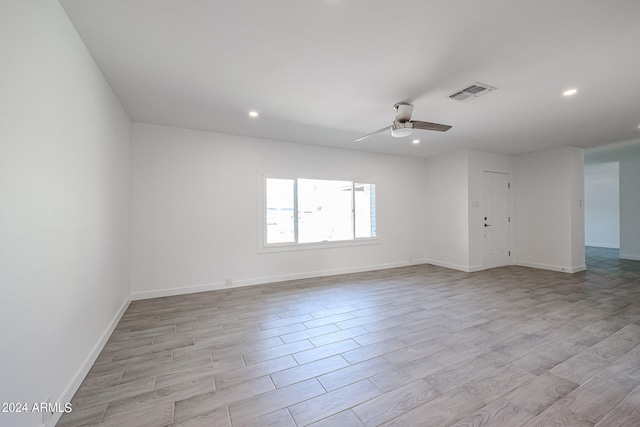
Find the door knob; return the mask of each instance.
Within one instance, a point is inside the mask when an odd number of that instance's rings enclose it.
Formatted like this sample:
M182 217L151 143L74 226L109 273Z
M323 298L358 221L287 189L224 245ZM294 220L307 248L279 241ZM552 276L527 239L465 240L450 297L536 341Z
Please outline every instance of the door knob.
M484 227L487 227L492 226L488 224L484 224Z

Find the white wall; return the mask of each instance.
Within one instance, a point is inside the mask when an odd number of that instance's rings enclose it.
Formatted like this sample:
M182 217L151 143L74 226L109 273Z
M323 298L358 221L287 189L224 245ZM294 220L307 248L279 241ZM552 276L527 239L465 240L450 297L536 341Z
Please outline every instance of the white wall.
M605 163L593 163L585 164L585 245L590 246L613 248L620 248L620 195L619 162L607 162Z
M584 213L583 209L584 193L584 150L571 147L565 147L515 156L514 161L514 178L512 187L514 198L514 239L515 247L511 254L515 264L539 268L570 272L584 270Z
M620 233L620 258L635 260L640 260L640 157L630 157L620 161Z
M224 287L224 278L231 278L234 286L268 282L285 279L389 267L424 261L424 201L425 159L419 159L289 143L135 123L133 127L133 259L132 279L134 298L192 292ZM265 174L309 178L359 180L376 183L378 202L377 220L379 244L266 253L258 252L262 206L262 179Z
M422 222L426 228L427 258L429 263L464 271L469 271L469 217L468 174L468 150L458 150L449 153L427 159L426 169L427 177L426 186L422 194L426 201L426 215L422 218Z
M0 17L0 165L0 342L2 346L0 369L0 402L42 403L49 395L53 402L65 403L69 401L126 303L130 292L130 121L78 36L58 2L46 0L3 1ZM39 426L43 417L40 413L0 414L0 426Z

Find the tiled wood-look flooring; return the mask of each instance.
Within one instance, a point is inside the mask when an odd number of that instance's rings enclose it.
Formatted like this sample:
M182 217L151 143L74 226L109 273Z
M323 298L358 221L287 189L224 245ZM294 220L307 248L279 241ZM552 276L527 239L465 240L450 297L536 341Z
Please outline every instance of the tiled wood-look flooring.
M58 426L94 424L114 426L239 426L296 425L333 426L521 426L640 426L640 262L617 260L615 251L588 248L588 272L568 274L513 267L468 274L427 265L202 293L133 302L73 399L73 412L63 415Z

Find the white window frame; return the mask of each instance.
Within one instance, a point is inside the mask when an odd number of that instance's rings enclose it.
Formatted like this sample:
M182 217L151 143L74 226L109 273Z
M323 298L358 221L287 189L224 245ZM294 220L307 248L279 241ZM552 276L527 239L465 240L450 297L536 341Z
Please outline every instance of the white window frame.
M374 180L364 180L348 178L344 179L335 177L331 178L311 178L304 176L297 176L274 174L264 174L260 178L261 197L257 197L260 201L259 212L259 224L258 228L259 232L258 253L280 252L348 247L380 244L379 216L379 186ZM351 182L353 187L356 184L371 184L375 185L375 207L376 219L375 230L376 236L372 237L355 237L355 199L355 191L352 190L352 212L353 238L348 240L343 240L303 243L295 242L273 243L267 243L267 228L266 224L267 212L267 190L266 188L268 179L285 179L294 181L294 231L296 241L298 224L297 217L297 179L308 179L332 181L347 181Z

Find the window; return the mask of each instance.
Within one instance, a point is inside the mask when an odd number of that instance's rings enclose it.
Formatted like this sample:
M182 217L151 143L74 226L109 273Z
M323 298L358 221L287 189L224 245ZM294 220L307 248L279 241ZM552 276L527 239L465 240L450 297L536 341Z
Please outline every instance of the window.
M334 180L265 178L266 198L266 245L291 243L296 244L343 241L376 237L376 199L375 184Z
M268 243L278 243L295 242L295 221L294 219L295 205L294 197L295 185L295 180L279 179L267 179L267 186L266 208L267 240Z

